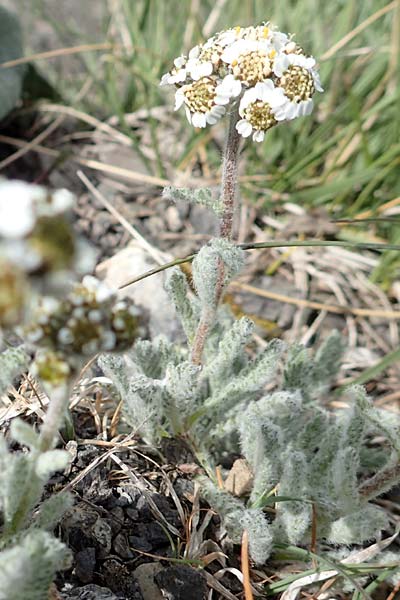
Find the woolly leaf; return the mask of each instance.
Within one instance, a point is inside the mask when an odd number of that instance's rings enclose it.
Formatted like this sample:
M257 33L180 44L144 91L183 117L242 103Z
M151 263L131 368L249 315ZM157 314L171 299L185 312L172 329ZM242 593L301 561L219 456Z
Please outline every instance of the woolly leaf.
M171 270L165 284L166 289L174 305L183 327L184 331L189 343L192 343L193 339L194 339L199 318L194 308L194 303L189 298L189 290L185 275L180 269L176 268Z
M355 449L350 446L344 446L339 449L333 462L331 470L332 478L332 491L335 490L338 498L337 504L344 513L353 512L357 507L359 503L358 484L357 474L359 466L359 456Z
M38 499L41 489L32 475L33 467L33 458L31 454L11 453L8 450L5 441L0 438L0 507L3 514L4 526L6 531L11 524L18 512L22 499L24 499L29 507L33 506Z
M283 471L279 488L279 495L284 496L302 498L306 501L309 497L309 471L305 455L303 453L289 449L283 458ZM293 544L297 544L301 542L309 529L312 517L312 508L309 502L305 502L297 501L289 501L280 503L277 511L276 528L283 527L288 541Z
M171 186L163 188L162 196L169 201L184 201L189 203L202 205L214 211L217 216L221 215L223 211L223 205L220 199L219 192L219 188L179 188Z
M150 378L161 379L165 376L166 369L169 364L178 364L188 353L171 343L163 336L158 336L153 341L143 340L138 340L135 344L132 353L132 358L135 364L137 364L143 374Z
M250 555L254 562L260 565L265 563L271 554L273 543L273 534L272 529L263 511L259 509L245 509L236 515L232 514L232 518L237 518L240 524L242 529L248 532ZM226 526L229 532L229 525L227 521Z
M348 515L333 522L327 535L327 539L331 542L337 544L360 544L367 541L372 540L377 538L382 530L388 528L388 517L384 511L372 505L366 505L359 511Z
M209 379L213 389L219 389L225 385L230 376L235 375L247 363L244 351L246 344L250 341L254 328L254 324L248 317L244 317L235 321L222 338L218 346L214 360L210 361L204 368L204 377Z
M34 515L33 527L36 529L42 529L52 531L56 526L66 511L73 506L73 500L71 494L65 493L59 493L51 496L40 504L40 508L38 513Z
M365 389L361 386L355 386L351 388L351 391L359 408L359 409L364 416L374 427L379 432L385 435L395 451L400 457L400 420L397 414L393 412L379 409L374 407L372 403L366 394Z
M216 293L218 289L221 295L226 286L241 270L244 260L244 251L225 239L214 239L205 246L203 246L193 261L192 270L193 281L196 291L201 303L204 308L215 309L218 299ZM223 266L222 271L220 268L221 262Z
M201 368L186 361L176 366L172 365L168 367L165 380L165 390L183 417L187 417L193 413L197 407L199 398L198 385L198 376Z
M314 379L315 383L320 384L324 387L328 386L331 379L338 373L340 366L340 362L344 351L344 347L342 339L340 335L337 331L333 331L322 344L315 355L314 364Z
M109 353L99 356L98 363L105 375L111 379L122 399L125 398L129 392L129 379L127 367L125 359L121 354L116 354Z
M37 432L29 425L21 419L17 418L12 421L10 428L11 437L20 444L28 447L31 449L38 449L39 443L39 436Z
M57 570L68 567L70 562L70 553L64 544L46 532L40 531L31 531L18 544L0 552L0 600L19 600L23 599L36 600L43 600L48 598L49 588Z
M146 441L153 442L159 439L164 416L163 405L163 386L161 382L144 376L139 376L131 380L128 394L125 398L124 412L127 420L132 427L139 432L141 432Z
M12 385L14 378L28 368L29 358L23 348L19 347L10 348L0 353L0 395L2 394Z
M57 450L52 450L39 454L38 458L37 458L35 470L38 477L45 481L54 473L58 471L64 470L70 460L70 454L63 450L59 450L55 449Z
M283 385L284 389L293 390L300 390L307 393L311 384L314 365L309 353L305 347L297 344L289 348L283 374Z
M284 348L284 344L279 340L272 340L268 345L252 363L237 376L228 381L224 389L207 400L205 404L207 409L220 410L228 411L242 400L249 401L261 392L266 383L270 380L277 367L278 360Z

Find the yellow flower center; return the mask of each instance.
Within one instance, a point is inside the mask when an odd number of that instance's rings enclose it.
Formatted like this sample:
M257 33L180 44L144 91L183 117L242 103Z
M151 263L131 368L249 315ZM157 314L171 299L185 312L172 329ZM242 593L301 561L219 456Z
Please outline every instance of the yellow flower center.
M278 85L283 89L286 96L291 100L295 102L299 102L310 99L314 93L315 89L313 77L312 76L307 69L299 66L291 65L280 79Z
M185 102L191 112L196 113L194 112L205 113L210 111L214 104L214 99L216 95L216 81L208 77L203 77L202 79L184 87Z
M257 82L262 81L271 74L271 65L270 61L266 55L260 51L253 51L240 55L237 60L232 61L233 74L236 78L250 86L254 86Z
M247 107L244 112L244 117L252 126L255 130L266 131L278 123L274 116L270 105L260 100L258 100Z

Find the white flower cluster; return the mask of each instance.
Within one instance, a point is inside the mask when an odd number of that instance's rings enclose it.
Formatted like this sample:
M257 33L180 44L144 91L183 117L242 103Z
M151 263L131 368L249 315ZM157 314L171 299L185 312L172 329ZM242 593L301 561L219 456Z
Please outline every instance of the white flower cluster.
M64 356L67 360L77 356L92 356L98 352L126 350L132 345L136 335L138 310L129 298L120 300L116 297L116 292L103 282L91 276L85 276L82 283L76 285L63 301L50 297L42 298L35 320L35 324L25 329L23 337L29 342L40 347L47 348Z
M75 255L75 242L72 227L66 219L66 212L73 206L74 196L65 189L50 192L44 187L16 180L0 180L0 255L28 272L34 272L40 270L50 271L69 267Z
M90 257L86 260L82 245L76 238L68 213L74 202L74 195L63 189L50 192L46 188L21 181L0 179L0 327L10 328L24 320L34 295L33 286L43 290L43 284L55 291L57 280L60 288L64 286L66 273L92 267Z
M242 137L252 136L254 141L262 142L266 131L280 122L291 120L297 117L310 114L313 108L313 95L315 91L323 91L316 68L315 58L306 55L300 46L288 35L278 31L269 23L254 27L237 27L217 33L204 43L191 49L188 56L181 56L175 59L173 69L162 77L161 85L175 85L177 89L175 96L175 111L183 106L189 121L194 127L204 127L208 124L215 124L225 113L230 105L238 102L240 119L236 127Z

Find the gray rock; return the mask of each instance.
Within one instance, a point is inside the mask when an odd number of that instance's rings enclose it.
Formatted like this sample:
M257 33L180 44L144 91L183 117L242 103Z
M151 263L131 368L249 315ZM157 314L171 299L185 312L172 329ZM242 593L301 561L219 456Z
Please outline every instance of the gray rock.
M134 575L139 585L144 600L165 600L164 596L162 595L158 586L155 581L155 578L163 569L162 565L158 562L153 563L146 563L141 565L134 571Z
M207 593L207 586L205 578L201 572L186 565L176 565L165 568L154 577L161 590L165 599L169 600L205 600Z

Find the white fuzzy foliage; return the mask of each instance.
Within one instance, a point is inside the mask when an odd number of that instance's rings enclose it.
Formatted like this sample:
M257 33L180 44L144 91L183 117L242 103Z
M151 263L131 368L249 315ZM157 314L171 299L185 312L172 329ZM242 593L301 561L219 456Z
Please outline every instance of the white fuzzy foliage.
M289 349L284 360L281 384L275 378L286 346L279 340L273 340L253 358L247 350L254 326L247 317L234 321L226 309L216 307L216 290L220 284L221 264L224 273L221 290L238 271L242 262L242 252L226 240L214 240L199 252L193 263L193 280L198 296L192 299L184 276L179 270L171 274L167 287L184 327L189 345L171 344L163 338L147 341L138 340L127 359L110 356L102 357L100 363L106 375L112 379L125 403L125 413L130 424L148 441L156 442L165 434L188 436L210 467L240 449L252 469L254 480L249 499L239 499L217 488L210 479L202 478L203 495L219 513L232 541L240 543L244 528L248 531L251 556L258 564L266 561L275 543L308 544L314 518L319 536L335 543L358 543L379 537L385 523L382 512L373 508L360 492L362 481L374 474L371 464L382 470L393 466L395 457L400 453L398 416L373 408L361 387L349 391L350 407L335 413L327 409L327 394L332 379L338 372L343 346L337 333L333 332L314 354L298 345ZM216 318L205 345L201 370L190 362L190 344L202 310L216 311ZM384 434L393 450L385 455L370 447L368 440L371 434ZM267 517L263 510L275 492L278 496L274 518ZM264 390L273 382L278 385L271 393ZM388 488L376 488L375 497ZM367 522L363 523L360 515L365 514Z
M23 348L19 347L10 348L0 353L0 395L4 393L12 384L15 377L27 369L29 358Z
M388 517L384 510L372 505L367 505L361 510L347 515L337 520L332 523L326 537L331 542L335 544L355 544L376 539L378 531L388 528Z
M210 479L202 478L202 485L203 494L211 506L218 511L222 518L224 526L233 542L237 544L241 543L242 536L244 528L248 533L250 554L255 562L261 564L265 562L271 553L273 541L273 537L272 530L262 510L258 509L247 509L240 500L235 498L227 492L220 490Z
M163 189L162 195L164 199L175 202L182 201L203 206L212 210L217 216L221 216L223 210L223 206L219 194L219 188L180 188L169 186Z
M20 600L24 599L35 600L44 600L48 597L50 585L57 570L64 568L69 564L70 553L64 544L46 532L37 530L29 533L15 545L0 552L0 600Z
M32 517L32 513L41 496L50 475L57 471L65 468L69 459L69 454L61 450L52 450L42 453L38 448L38 436L33 430L29 431L30 427L16 420L12 423L11 432L17 441L30 447L30 452L10 452L4 439L0 438L0 508L3 524L2 533L5 538L17 534L22 528L26 526Z
M226 286L239 272L243 266L244 256L244 252L239 248L227 240L223 239L213 239L210 243L202 247L193 262L192 270L193 282L198 296L202 306L207 308L216 307L218 299L216 296L216 290L221 286L221 293ZM221 271L220 268L222 262L223 268L222 282L219 281Z
M171 270L171 271L166 281L165 287L173 303L181 321L185 334L189 343L192 343L194 338L199 319L199 311L194 299L189 298L189 290L185 275L178 267Z

